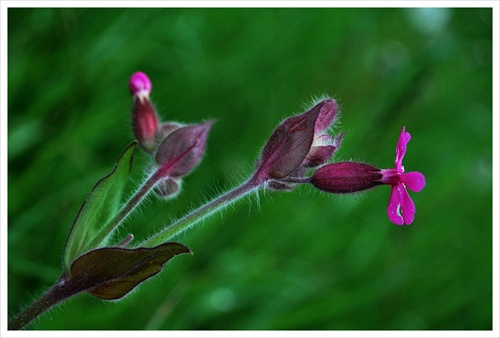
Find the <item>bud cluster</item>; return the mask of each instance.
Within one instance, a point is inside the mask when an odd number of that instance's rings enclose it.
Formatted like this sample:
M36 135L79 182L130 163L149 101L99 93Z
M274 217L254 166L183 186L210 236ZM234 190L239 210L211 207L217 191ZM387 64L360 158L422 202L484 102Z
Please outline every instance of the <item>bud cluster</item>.
M63 253L64 271L56 285L34 303L12 319L8 325L9 329L21 329L39 315L60 302L81 292L87 292L98 298L106 300L120 299L146 280L160 272L164 264L177 255L192 252L182 244L169 241L201 221L260 188L265 187L275 190L293 190L297 184L310 184L324 192L338 194L354 193L382 185L392 186L387 212L390 221L399 225L413 223L416 209L406 189L418 192L425 187L425 177L419 172L405 172L402 162L410 136L403 126L396 148L396 156L393 168L379 169L368 164L355 162L331 162L342 141L343 133L331 136L328 132L338 115L338 105L334 99L328 98L318 102L306 112L290 117L278 125L264 146L254 171L249 179L235 188L224 193L176 220L133 248L127 248L134 237L131 233L115 245L109 246L117 229L140 204L152 190L162 197L173 197L179 192L182 178L193 170L199 163L205 151L207 138L214 121L185 125L175 122L162 122L150 98L152 84L147 75L138 71L130 77L129 88L133 97L132 116L132 128L137 141L128 146L117 161L112 172L98 181L78 212L67 239ZM125 203L120 207L121 196L131 170L132 159L138 143L152 159L154 170Z
M269 188L276 190L292 190L297 183L309 183L321 191L338 194L352 193L369 189L384 184L391 186L391 195L387 212L390 220L394 223L400 225L413 223L415 207L406 189L418 192L425 186L425 177L419 172L404 173L402 162L410 136L403 127L396 149L395 168L382 170L365 163L349 162L339 162L329 163L341 144L343 133L330 137L328 130L334 121L338 113L338 105L334 99L325 99L304 113L289 118L279 124L270 137L264 147L252 180L259 184L265 183ZM311 167L314 171L311 177L306 177L307 171Z
M210 121L194 125L186 125L176 122L161 122L157 112L149 97L153 86L147 75L141 72L136 72L130 77L129 88L133 97L132 116L132 129L139 144L146 152L154 157L155 163L155 175L158 181L155 190L160 197L173 197L179 192L182 177L188 174L199 162L204 152L209 131L215 121Z
M402 162L410 136L403 127L396 149L395 167L391 169L379 169L365 163L349 162L332 162L332 158L341 145L343 133L332 136L328 132L338 116L339 106L333 98L325 98L303 113L288 118L279 124L273 132L264 146L250 181L253 186L265 186L274 190L293 190L298 183L309 183L321 191L338 194L352 193L369 189L382 184L391 185L391 196L387 212L391 221L399 225L412 223L415 207L406 190L420 191L425 185L425 178L420 172L404 173ZM205 149L207 135L214 121L211 121L196 125L185 126L175 122L160 122L158 115L149 97L152 87L150 80L144 73L138 72L132 75L129 85L134 101L132 112L132 121L134 133L142 148L154 156L158 181L155 190L161 196L173 196L179 189L182 176L186 175L197 165ZM308 177L308 171L312 171L312 175Z
M329 135L327 131L333 123L338 112L337 102L333 99L325 99L304 113L289 118L284 121L276 128L263 148L253 179L257 182L266 182L268 187L277 190L293 190L295 181L305 177L307 169L319 166L329 161L340 145L343 133L333 137Z

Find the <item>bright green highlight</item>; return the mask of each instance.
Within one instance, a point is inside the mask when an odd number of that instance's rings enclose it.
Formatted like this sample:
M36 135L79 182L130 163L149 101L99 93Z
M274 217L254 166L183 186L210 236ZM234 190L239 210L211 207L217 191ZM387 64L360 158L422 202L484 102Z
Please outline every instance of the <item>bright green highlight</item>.
M97 183L83 204L74 222L66 243L64 251L64 268L69 272L71 264L78 256L92 249L91 243L98 237L106 238L109 233L106 226L113 218L118 211L123 191L131 171L132 161L133 156L137 143L132 143L123 153L118 160L112 172Z

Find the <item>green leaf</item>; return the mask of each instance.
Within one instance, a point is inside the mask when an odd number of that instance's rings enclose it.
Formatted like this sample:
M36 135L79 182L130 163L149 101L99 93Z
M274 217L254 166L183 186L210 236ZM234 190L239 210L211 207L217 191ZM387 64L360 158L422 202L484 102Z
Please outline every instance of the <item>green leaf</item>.
M85 254L75 260L71 266L71 278L67 281L69 289L74 293L85 291L100 299L109 300L119 299L123 297L144 281L160 272L164 264L175 256L184 253L191 253L190 249L179 243L165 243L153 248L146 248L128 249L116 247L109 247L96 249Z
M92 249L89 245L92 241L112 218L117 212L120 205L121 196L131 170L132 160L136 148L137 142L134 142L125 149L116 163L112 172L108 175L98 181L81 207L72 226L65 245L63 259L65 270L68 271L72 263L77 257Z

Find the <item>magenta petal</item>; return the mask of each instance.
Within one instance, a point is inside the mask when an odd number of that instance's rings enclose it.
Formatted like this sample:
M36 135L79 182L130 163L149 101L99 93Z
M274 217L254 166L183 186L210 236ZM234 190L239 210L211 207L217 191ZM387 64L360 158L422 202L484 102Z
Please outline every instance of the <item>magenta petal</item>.
M400 191L402 199L401 212L404 219L404 222L408 225L409 225L413 222L416 209L414 204L407 191L403 186Z
M135 95L142 91L146 92L148 94L150 93L152 88L152 84L150 80L146 74L142 72L135 72L131 77L129 83L129 88L132 95Z
M395 168L399 171L403 170L402 169L402 161L405 155L407 144L411 138L411 135L407 132L405 132L405 127L403 127L399 138L397 144L396 151Z
M387 210L388 218L389 216L390 221L398 225L403 225L404 221L403 218L400 213L401 202L401 198L400 189L405 189L400 185L394 185L396 186L391 186L391 193Z
M401 180L407 187L409 189L412 191L417 192L421 191L425 186L425 179L424 175L419 172L411 172L401 175Z

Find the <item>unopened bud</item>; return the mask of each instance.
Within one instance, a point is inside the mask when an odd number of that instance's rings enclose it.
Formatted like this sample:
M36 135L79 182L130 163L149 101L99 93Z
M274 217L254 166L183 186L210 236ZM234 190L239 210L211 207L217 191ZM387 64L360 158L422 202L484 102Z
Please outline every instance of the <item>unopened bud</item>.
M315 126L315 135L319 135L325 132L329 129L336 117L338 113L338 106L337 102L333 99L325 99L322 103L319 114L316 121Z
M131 77L129 83L129 87L130 91L133 96L137 96L142 94L147 95L151 92L152 86L152 84L150 80L146 74L142 72L135 72Z
M157 137L157 139L159 143L167 136L175 130L183 126L182 124L175 122L166 122L160 126Z
M327 134L323 134L323 135L315 139L307 156L301 165L304 167L311 168L319 166L328 162L332 157L339 147L343 136L343 132L334 137Z
M142 148L150 152L156 149L157 143L157 136L159 125L159 120L155 109L149 98L149 94L152 87L151 82L147 76L141 72L137 72L132 75L129 83L129 87L134 99L132 110L132 127L135 136Z
M330 109L321 110L324 105L330 106L330 100L326 100L319 103L309 110L302 114L290 117L278 125L263 148L261 158L258 164L255 174L255 179L263 181L271 179L281 179L288 176L293 172L302 164L309 152L314 139L315 129L320 113L322 113L325 120L329 119L327 112Z
M179 127L168 135L160 144L156 153L156 161L159 166L158 175L162 177L170 176L173 177L180 177L185 175L191 171L200 161L205 149L208 134L215 121L212 120L201 124Z
M382 183L379 181L383 176L379 169L366 164L353 162L338 162L336 163L328 164L316 170L311 178L311 183L318 189L326 192L339 194L356 192L372 188Z

